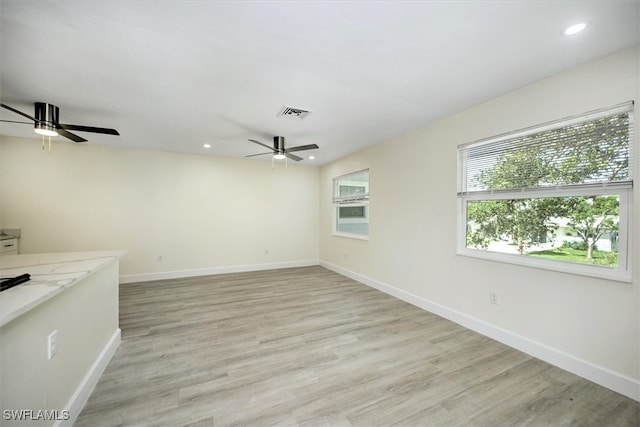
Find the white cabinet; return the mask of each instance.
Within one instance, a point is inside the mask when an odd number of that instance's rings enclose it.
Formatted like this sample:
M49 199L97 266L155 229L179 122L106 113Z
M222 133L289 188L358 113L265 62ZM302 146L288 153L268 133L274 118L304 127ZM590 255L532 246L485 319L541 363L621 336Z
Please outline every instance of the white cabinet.
M0 243L0 255L16 255L18 252L18 240L17 238L13 238L11 239L1 240Z

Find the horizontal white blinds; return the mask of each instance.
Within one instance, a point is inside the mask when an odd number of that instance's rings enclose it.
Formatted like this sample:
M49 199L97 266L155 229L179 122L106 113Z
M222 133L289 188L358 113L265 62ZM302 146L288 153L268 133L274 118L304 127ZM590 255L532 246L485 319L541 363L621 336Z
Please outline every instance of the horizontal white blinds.
M612 108L535 127L458 147L459 165L459 194L483 192L498 192L555 187L619 184L632 185L633 103L629 102Z
M368 201L369 197L369 170L367 169L334 178L333 203L348 203Z

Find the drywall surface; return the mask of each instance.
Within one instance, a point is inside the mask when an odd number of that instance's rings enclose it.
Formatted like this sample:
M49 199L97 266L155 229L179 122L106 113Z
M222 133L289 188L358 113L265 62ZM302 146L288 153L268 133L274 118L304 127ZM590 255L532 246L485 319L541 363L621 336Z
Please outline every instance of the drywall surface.
M322 167L320 181L320 259L323 264L429 307L435 307L448 317L460 319L515 341L530 343L540 351L596 371L600 374L613 376L627 387L627 394L640 400L640 315L639 311L640 233L640 173L637 123L634 143L636 180L632 224L633 283L623 283L461 256L456 254L457 216L457 145L462 144L632 100L636 101L636 122L638 117L640 48L636 46L545 79L414 131ZM332 236L332 177L365 168L370 168L370 239L366 241ZM500 303L496 305L489 302L489 291L498 292Z
M273 170L270 162L183 154L87 144L74 144L63 140L55 141L51 151L42 150L40 140L0 137L0 227L22 228L20 253L36 253L128 249L128 254L120 260L121 275L136 279L157 278L159 273L174 272L173 276L205 274L220 268L239 268L249 266L263 268L318 260L318 167L277 164Z

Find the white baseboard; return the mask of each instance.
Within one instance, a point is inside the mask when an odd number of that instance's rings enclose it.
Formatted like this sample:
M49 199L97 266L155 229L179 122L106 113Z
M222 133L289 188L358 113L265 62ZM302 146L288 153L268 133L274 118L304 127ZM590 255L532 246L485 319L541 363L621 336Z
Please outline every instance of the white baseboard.
M562 351L490 324L486 322L463 313L373 279L324 261L320 261L320 265L326 268L395 297L458 324L553 365L635 400L640 402L640 381L612 371L575 357Z
M54 427L71 427L75 422L81 412L112 357L115 353L119 346L121 341L121 330L118 328L109 340L85 376L65 407L69 415L69 420L59 420L54 423Z
M204 268L187 270L180 270L152 273L120 275L120 284L180 278L233 273L269 270L276 269L300 267L319 265L319 260L313 260L294 261L274 263L246 265Z

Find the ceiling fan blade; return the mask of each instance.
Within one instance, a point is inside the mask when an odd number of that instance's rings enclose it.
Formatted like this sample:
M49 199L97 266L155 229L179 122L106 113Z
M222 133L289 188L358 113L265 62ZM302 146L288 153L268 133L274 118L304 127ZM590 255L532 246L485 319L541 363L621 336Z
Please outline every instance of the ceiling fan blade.
M316 144L310 144L308 145L299 146L288 148L286 148L286 151L289 152L300 151L313 149L317 149L320 147Z
M62 128L57 128L57 130L58 134L71 140L77 143L84 142L88 141L87 140L66 130Z
M247 157L251 157L265 155L273 155L273 152L268 152L270 153L262 153L250 155L244 156Z
M304 159L300 157L293 154L291 154L287 152L284 152L285 156L295 161L300 161Z
M14 112L27 118L35 122L37 121L35 118L27 114L13 108L5 104L0 104L0 106L4 108Z
M4 120L0 119L0 122L14 123L21 124L25 124L32 125L33 127L33 123L26 122L20 121L8 120Z
M66 130L70 130L88 132L104 134L116 135L120 135L118 131L114 129L85 126L78 125L64 124L58 124L59 127Z
M251 139L249 139L249 141L257 144L262 146L275 152L276 150L272 147L255 140Z

